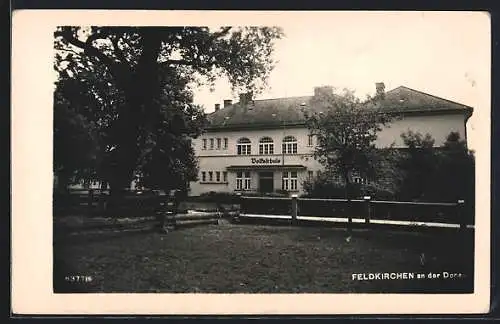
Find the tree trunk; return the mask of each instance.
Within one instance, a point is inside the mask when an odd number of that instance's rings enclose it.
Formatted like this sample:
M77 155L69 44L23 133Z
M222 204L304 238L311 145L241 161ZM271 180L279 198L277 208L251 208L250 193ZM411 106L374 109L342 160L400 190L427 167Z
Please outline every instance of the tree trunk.
M155 99L159 97L160 91L157 60L161 45L161 39L154 29L143 31L141 36L142 54L136 67L124 73L117 84L124 94L125 104L118 118L116 128L116 146L110 172L110 196L108 208L111 213L119 212L119 206L123 196L124 189L129 188L130 184L133 179L134 172L137 166L141 148L140 133L141 129L147 120L147 115L154 107Z
M345 187L345 199L350 199L350 195L349 191L350 187L349 175L348 171L343 171L343 175Z

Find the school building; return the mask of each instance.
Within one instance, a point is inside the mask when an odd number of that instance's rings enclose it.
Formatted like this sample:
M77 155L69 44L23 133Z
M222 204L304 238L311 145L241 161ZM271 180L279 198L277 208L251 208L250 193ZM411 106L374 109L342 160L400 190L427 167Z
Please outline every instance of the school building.
M302 185L303 181L314 177L322 170L322 166L313 158L315 139L305 126L305 111L318 111L311 99L323 92L333 93L333 88L329 86L315 87L312 96L293 97L259 100L254 100L252 93L239 94L239 102L234 103L230 100L224 100L223 106L216 104L214 112L208 115L209 125L204 134L192 142L199 161L199 180L190 184L190 195L195 196L208 192L268 192L285 191L299 194L303 193ZM380 132L376 143L377 147L386 147L394 143L396 147L404 147L400 134L409 130L423 134L430 133L436 141L435 145L440 146L450 132L458 132L462 139L467 139L466 124L473 111L471 107L403 86L387 91L383 83L378 82L375 89L381 107L389 112L398 112L401 118L394 121ZM354 178L355 183L363 180Z

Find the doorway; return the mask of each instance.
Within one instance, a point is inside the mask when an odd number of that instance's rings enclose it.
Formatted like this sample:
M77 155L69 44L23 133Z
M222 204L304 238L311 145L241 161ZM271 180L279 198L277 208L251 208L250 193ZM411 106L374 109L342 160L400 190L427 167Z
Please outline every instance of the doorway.
M259 191L265 193L273 192L274 190L274 185L273 172L260 172L259 175Z

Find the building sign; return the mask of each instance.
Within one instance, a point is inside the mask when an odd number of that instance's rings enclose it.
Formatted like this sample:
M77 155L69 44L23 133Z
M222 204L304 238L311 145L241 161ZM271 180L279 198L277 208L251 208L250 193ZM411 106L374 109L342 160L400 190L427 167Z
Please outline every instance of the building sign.
M278 158L251 158L251 163L254 164L277 164L281 163L281 160Z

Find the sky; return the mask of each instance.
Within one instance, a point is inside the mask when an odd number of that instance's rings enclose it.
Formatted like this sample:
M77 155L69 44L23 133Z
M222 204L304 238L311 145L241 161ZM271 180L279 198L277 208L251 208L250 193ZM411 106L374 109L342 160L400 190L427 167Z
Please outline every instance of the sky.
M279 24L284 30L285 37L277 42L274 57L278 62L269 79L269 89L255 98L261 99L292 96L311 95L315 86L331 85L339 89L347 88L355 90L360 97L375 93L375 82L384 82L387 91L402 85L474 107L476 111L489 105L489 89L490 85L489 68L490 39L488 15L482 13L450 12L369 12L332 12L318 14L313 18L309 15L298 15ZM232 94L227 80L219 79L213 93L207 88L199 88L195 93L195 102L204 105L206 112L212 112L216 103L222 104L224 99L238 100L238 94ZM478 125L474 114L467 126L471 130Z

